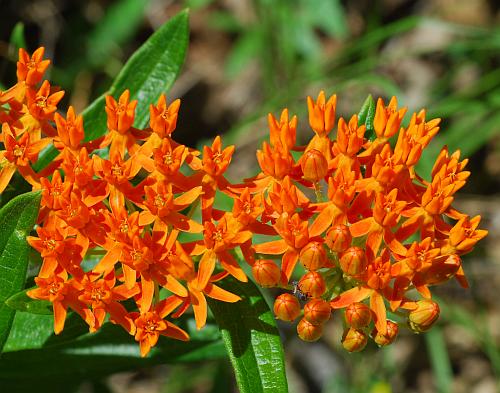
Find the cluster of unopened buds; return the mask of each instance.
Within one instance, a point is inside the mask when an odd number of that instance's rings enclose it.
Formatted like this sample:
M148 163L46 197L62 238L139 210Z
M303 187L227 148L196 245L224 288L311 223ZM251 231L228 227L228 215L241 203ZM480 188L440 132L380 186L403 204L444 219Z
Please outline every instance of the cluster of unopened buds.
M133 127L137 101L131 101L127 90L117 100L106 96L107 134L95 140L85 141L83 119L70 107L65 116L55 112L64 93L41 79L50 62L43 59L43 47L30 56L21 48L17 69L18 84L0 94L3 150L0 154L0 192L4 191L16 172L43 194L35 236L29 237L27 242L40 253L43 260L30 297L52 302L55 333L62 332L68 310L78 313L95 333L107 320L122 327L138 341L144 357L161 335L188 341L188 334L172 322L191 308L198 328L205 326L207 315L207 296L223 302L237 302L240 297L217 284L229 275L244 283L248 280L241 263L249 263L255 281L263 287L279 287L282 292L273 304L276 318L291 322L301 317L296 329L300 338L307 341L318 340L332 313L344 315L346 326L342 341L345 350L358 352L366 345L369 334L378 345L391 344L398 333L398 323L388 319L387 306L394 315L405 316L412 331L427 331L439 316L439 307L431 298L429 287L455 277L463 287L467 286L460 259L488 232L477 228L481 217L471 218L451 207L454 196L470 176L458 151L450 155L446 147L439 152L429 182L414 172L423 150L439 130L439 119L425 120L425 110L411 115L407 127L401 126L406 109L398 109L395 97L387 106L379 98L374 119L374 135L371 139L356 115L336 121L336 95L327 99L322 91L316 101L308 97L309 123L314 133L307 146L296 146L297 118L284 110L279 119L269 114L270 139L256 154L262 172L240 184L231 184L225 177L235 146L223 147L219 136L201 152L177 143L170 137L176 126L180 100L168 104L163 95L150 109L150 126L142 130ZM59 154L45 169L33 170L40 151L51 144ZM232 211L220 210L215 202L221 192L233 199ZM254 234L270 237L268 242L254 243Z

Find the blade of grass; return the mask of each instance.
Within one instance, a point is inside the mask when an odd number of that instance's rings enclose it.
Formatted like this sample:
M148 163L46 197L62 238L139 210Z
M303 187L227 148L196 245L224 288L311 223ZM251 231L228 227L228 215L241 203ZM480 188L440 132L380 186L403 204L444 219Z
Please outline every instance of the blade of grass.
M451 392L451 388L453 376L451 365L442 330L440 327L436 326L424 335L427 349L430 359L433 372L435 385L439 393L447 393Z

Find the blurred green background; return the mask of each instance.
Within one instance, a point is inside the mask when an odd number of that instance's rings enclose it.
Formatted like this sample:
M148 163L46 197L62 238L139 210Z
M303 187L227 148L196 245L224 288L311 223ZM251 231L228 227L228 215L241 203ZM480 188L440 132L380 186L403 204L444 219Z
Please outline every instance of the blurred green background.
M283 326L290 392L456 392L491 393L500 391L500 307L497 301L500 285L500 6L495 0L349 0L202 0L180 1L156 0L125 0L103 1L39 0L35 1L1 1L0 80L3 89L14 84L17 47L26 46L31 51L41 45L46 46L46 56L54 60L48 78L67 92L62 107L72 104L80 111L107 88L126 60L155 29L186 6L190 8L191 39L186 64L169 97L183 99L175 139L195 147L217 134L223 134L225 143L237 143L237 150L229 176L234 180L253 175L249 168L256 168L255 151L267 132L265 117L268 112L278 113L286 106L299 117L298 141L306 141L312 133L307 127L305 96L316 96L320 89L338 94L338 114L347 116L358 111L367 94L387 98L396 94L400 104L412 111L427 108L428 117L443 117L442 130L422 160L420 171L428 173L443 143L470 158L469 168L473 173L468 184L456 199L456 207L472 215L480 214L490 234L463 263L472 288L463 291L453 281L435 290L443 304L440 324L428 334L417 336L403 330L397 343L382 350L370 346L361 354L348 354L340 349L341 321L333 319L320 343L306 344L299 341L290 326ZM82 392L232 392L236 390L228 361L190 365L164 366L113 375L99 382L86 382L78 390Z

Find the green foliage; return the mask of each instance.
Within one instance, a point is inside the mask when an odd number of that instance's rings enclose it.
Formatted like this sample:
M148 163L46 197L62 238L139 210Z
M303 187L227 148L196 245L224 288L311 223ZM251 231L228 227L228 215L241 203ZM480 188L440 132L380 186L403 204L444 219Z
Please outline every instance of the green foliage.
M22 22L18 22L14 27L11 33L10 40L10 42L13 48L12 54L14 57L17 56L17 52L19 48L26 48L27 46L25 38L24 28L24 24Z
M35 288L31 288L17 293L5 300L5 304L14 310L19 311L28 312L34 314L51 315L53 314L52 305L49 301L33 299L27 296L27 291Z
M33 227L36 221L38 214L39 204L41 196L41 192L33 192L20 195L7 203L0 211L0 318L0 353L6 341L13 322L15 311L5 304L5 300L9 298L16 293L23 289L25 282L28 260L28 254L30 247L26 241L26 237Z
M259 290L252 282L240 283L233 280L226 280L221 285L225 289L238 294L242 297L241 301L234 303L226 303L215 301L209 299L209 306L221 331L223 339L236 375L236 379L241 393L263 393L268 392L279 393L288 391L283 354L283 350L273 314Z
M374 128L374 121L376 106L375 102L371 94L366 98L366 99L361 108L358 114L358 125L366 125L366 132L365 137L370 140L375 137Z
M213 329L207 329L205 338L203 334L192 334L192 339L186 343L161 337L158 344L147 358L141 358L138 345L129 334L117 325L107 324L96 333L92 334L86 333L78 327L80 334L69 341L50 335L43 340L43 334L37 338L42 347L35 349L26 349L16 350L4 353L0 359L0 378L3 387L9 391L17 391L38 384L45 387L57 380L58 385L63 385L85 380L97 380L112 373L160 364L168 364L224 358L226 354L221 340L213 335ZM45 316L36 315L24 320L24 327L29 319L33 323L32 330L37 328L36 320L41 320L42 332L50 320ZM23 332L20 337L35 339L35 336Z
M442 330L440 327L436 326L424 335L434 375L436 388L439 393L447 393L451 391L451 386L453 375L447 349Z

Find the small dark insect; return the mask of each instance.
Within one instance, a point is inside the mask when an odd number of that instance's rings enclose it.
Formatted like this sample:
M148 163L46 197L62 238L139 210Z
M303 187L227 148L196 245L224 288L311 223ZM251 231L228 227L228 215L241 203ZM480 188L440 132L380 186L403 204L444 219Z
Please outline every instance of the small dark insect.
M299 300L303 301L307 300L307 295L302 292L299 287L298 282L299 281L292 281L293 291L293 295L297 297Z

